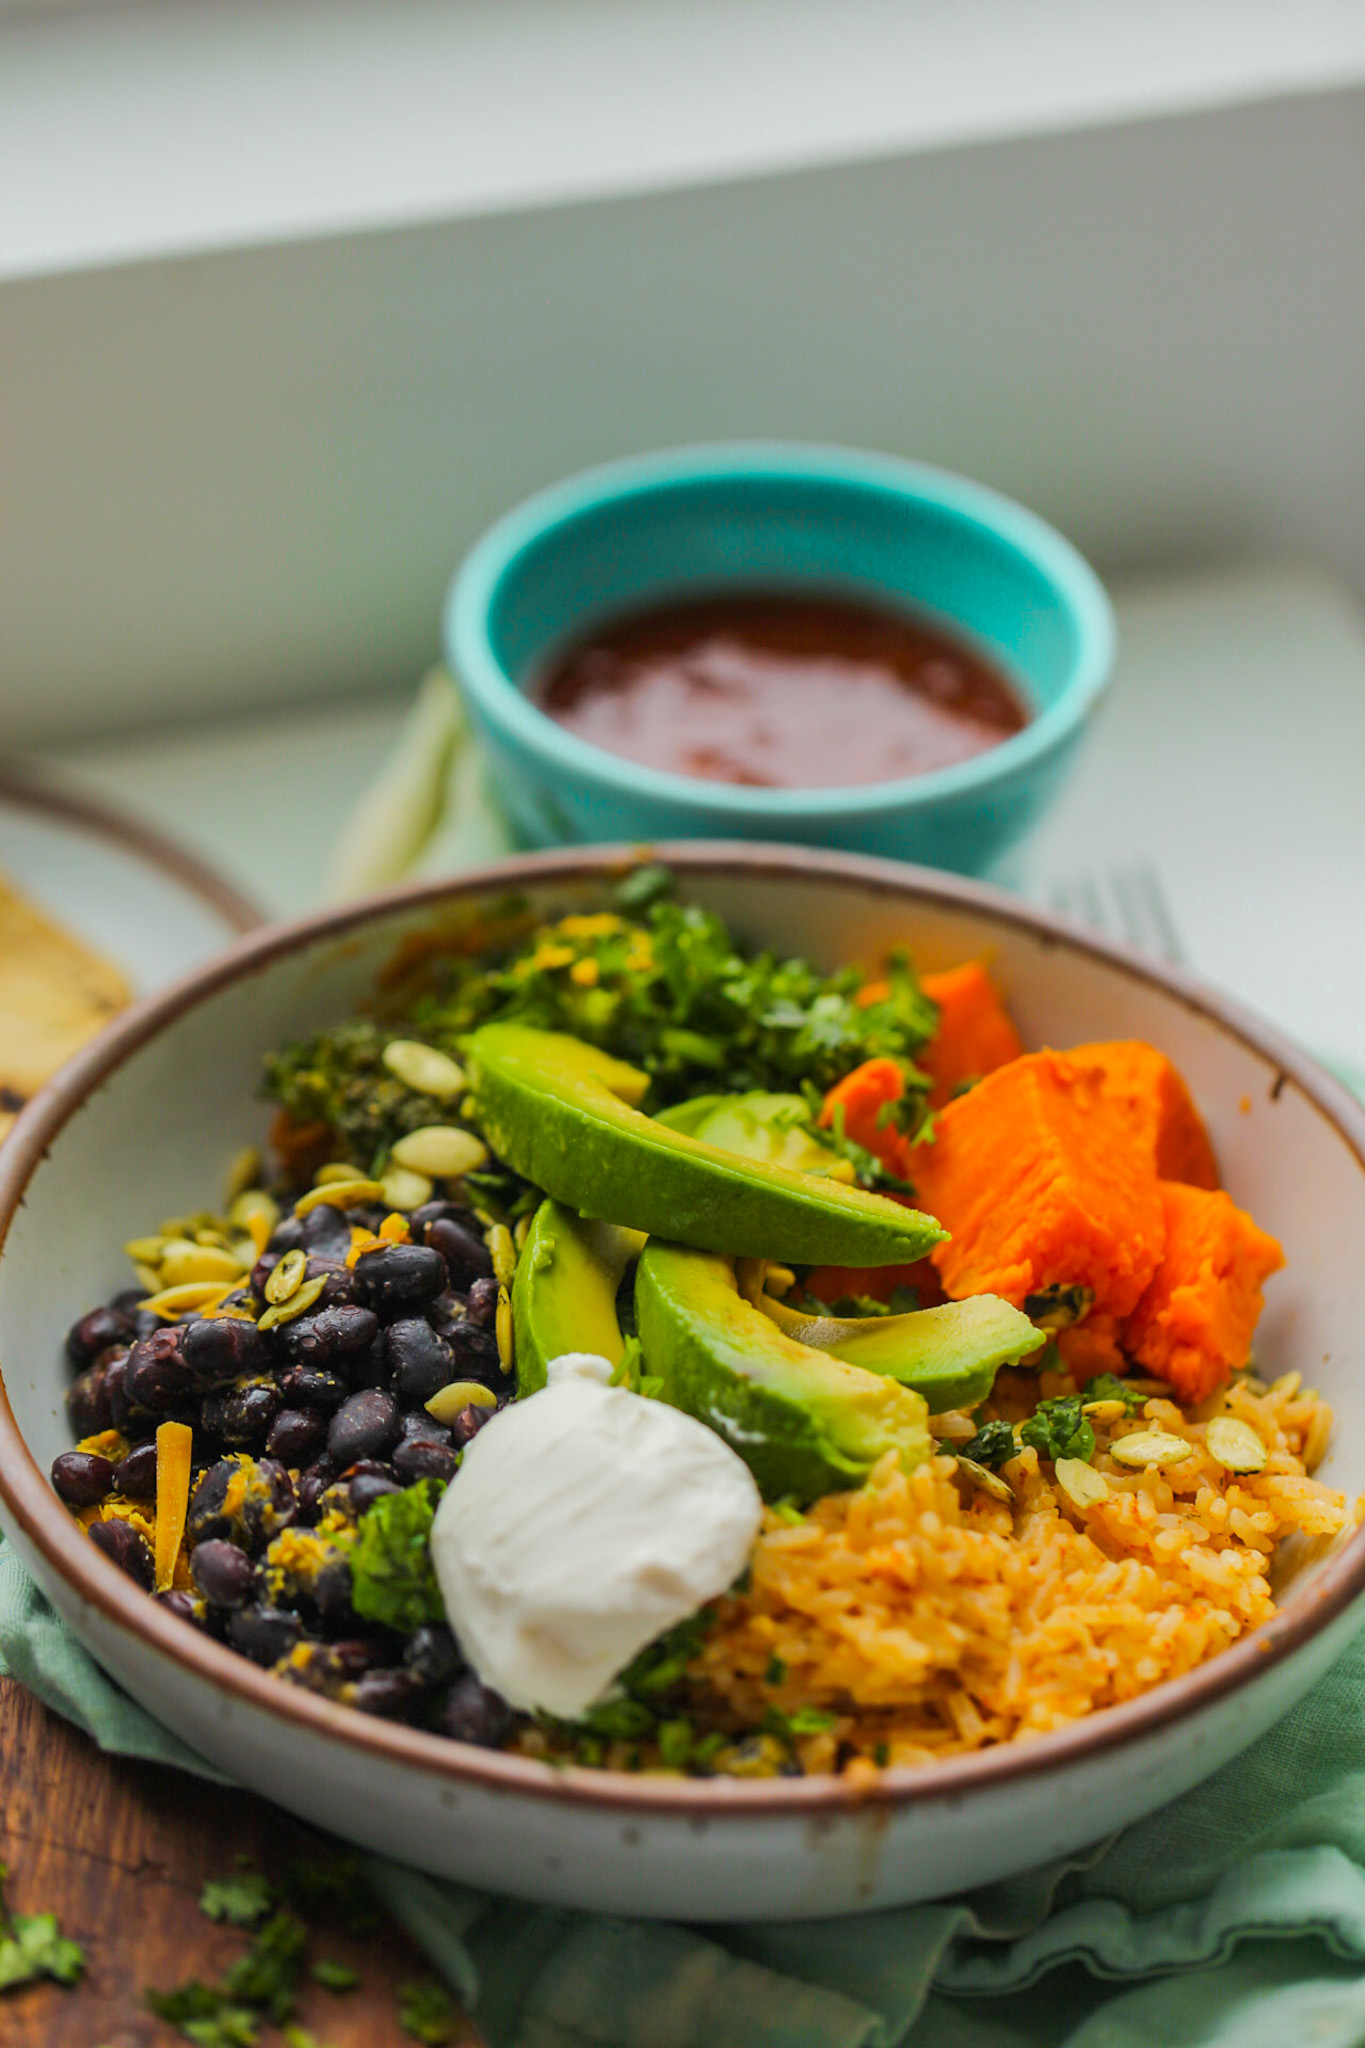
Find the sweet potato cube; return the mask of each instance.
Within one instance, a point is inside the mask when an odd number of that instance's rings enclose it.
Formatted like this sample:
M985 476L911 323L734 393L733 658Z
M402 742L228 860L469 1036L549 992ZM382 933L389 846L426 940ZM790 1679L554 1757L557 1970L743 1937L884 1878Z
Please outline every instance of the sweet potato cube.
M939 1025L934 1037L916 1056L917 1064L933 1078L930 1107L943 1107L962 1083L978 1080L1021 1055L1024 1049L1018 1034L983 963L972 960L954 969L921 976L921 989L939 1006Z
M890 1057L878 1057L863 1062L832 1087L825 1096L818 1121L823 1129L841 1129L844 1135L882 1161L895 1175L905 1179L909 1147L891 1113L905 1092L905 1079L900 1064Z
M939 1113L934 1143L913 1147L909 1169L921 1204L953 1234L931 1254L951 1298L991 1291L1021 1306L1025 1296L1051 1284L1080 1284L1093 1290L1096 1310L1122 1318L1132 1311L1151 1280L1164 1249L1164 1212L1150 1153L1133 1143L1131 1115L1107 1095L1101 1070L1054 1051L1023 1056L998 1069Z
M1123 1347L1154 1375L1169 1381L1181 1403L1194 1406L1207 1398L1248 1361L1251 1339L1263 1304L1262 1283L1284 1263L1281 1247L1223 1192L1165 1180L1159 1187L1166 1220L1166 1248L1152 1281L1122 1328Z
M1206 1189L1216 1189L1221 1182L1209 1137L1184 1081L1170 1060L1153 1046L1140 1041L1111 1041L1086 1044L1070 1049L1068 1055L1074 1062L1098 1065L1104 1072L1108 1091L1127 1106L1146 1144L1151 1146L1159 1178L1182 1182Z

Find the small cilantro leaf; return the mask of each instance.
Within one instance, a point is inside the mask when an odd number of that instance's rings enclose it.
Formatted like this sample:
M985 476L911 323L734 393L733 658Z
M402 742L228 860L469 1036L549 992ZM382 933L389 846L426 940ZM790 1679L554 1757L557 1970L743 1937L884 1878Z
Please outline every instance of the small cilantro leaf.
M1083 1404L1115 1400L1122 1402L1128 1415L1140 1413L1145 1403L1146 1396L1138 1393L1126 1382L1112 1373L1106 1373L1095 1377L1086 1383L1081 1397Z
M321 1957L311 1965L311 1975L316 1982L331 1992L339 1994L355 1990L361 1983L360 1973L353 1967L333 1958Z
M202 1888L199 1903L200 1911L209 1919L241 1927L251 1927L268 1912L272 1903L271 1887L259 1872L246 1870L224 1879L210 1879Z
M1016 1455L1018 1449L1012 1427L1008 1422L996 1418L981 1424L975 1436L963 1444L950 1446L952 1454L970 1459L992 1471L997 1470Z
M459 2014L447 1989L435 1979L424 1978L406 1982L399 1987L399 2019L403 2030L428 2048L440 2048L455 2040L460 2026Z
M1020 1434L1023 1443L1035 1449L1040 1456L1053 1460L1064 1457L1089 1462L1095 1451L1094 1427L1082 1413L1082 1396L1072 1395L1040 1401L1034 1414L1022 1426Z
M381 1497L361 1515L351 1558L354 1606L359 1615L405 1634L423 1625L443 1622L446 1614L429 1555L430 1530L444 1487L440 1481L422 1480L402 1491Z

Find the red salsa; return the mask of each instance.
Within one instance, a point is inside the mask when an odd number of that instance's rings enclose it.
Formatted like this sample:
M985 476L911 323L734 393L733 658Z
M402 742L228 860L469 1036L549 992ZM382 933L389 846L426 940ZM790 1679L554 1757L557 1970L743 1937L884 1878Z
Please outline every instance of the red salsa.
M555 655L532 681L531 695L563 728L617 755L671 773L750 786L797 789L867 784L920 775L966 760L1019 732L1030 714L1013 685L975 650L920 618L851 596L739 592L669 603L607 619Z

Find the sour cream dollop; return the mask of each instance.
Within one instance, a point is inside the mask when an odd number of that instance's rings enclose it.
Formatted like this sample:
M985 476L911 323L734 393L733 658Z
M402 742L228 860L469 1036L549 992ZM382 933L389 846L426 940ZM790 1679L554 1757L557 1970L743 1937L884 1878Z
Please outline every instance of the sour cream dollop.
M611 1364L597 1355L571 1353L549 1362L545 1389L505 1409L473 1438L433 1520L430 1553L451 1626L479 1677L518 1708L574 1719L595 1703L643 1646L732 1585L746 1563L763 1511L758 1488L743 1461L706 1426L666 1404L610 1385Z

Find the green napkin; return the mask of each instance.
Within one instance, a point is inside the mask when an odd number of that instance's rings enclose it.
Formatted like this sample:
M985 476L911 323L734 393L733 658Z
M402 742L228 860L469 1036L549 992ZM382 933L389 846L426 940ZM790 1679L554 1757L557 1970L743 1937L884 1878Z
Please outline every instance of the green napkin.
M958 1899L840 1920L708 1928L631 1921L521 1905L372 1858L368 1867L378 1893L473 2011L490 2048L1294 2048L1361 2048L1365 2041L1365 1636L1361 1636L1301 1707L1205 1785L1090 1852ZM0 1540L0 1666L108 1749L219 1779L223 1776L123 1695L83 1650Z

